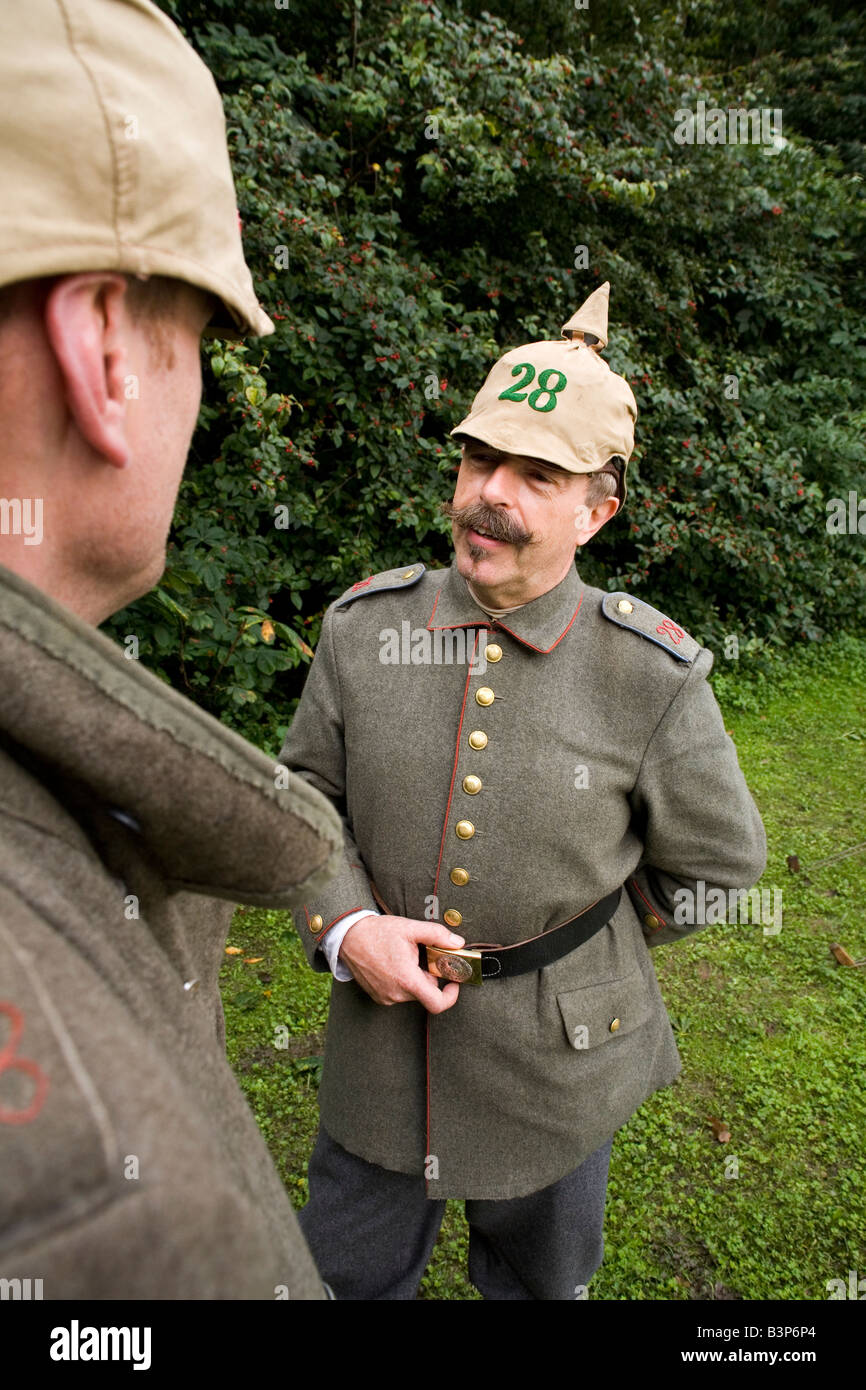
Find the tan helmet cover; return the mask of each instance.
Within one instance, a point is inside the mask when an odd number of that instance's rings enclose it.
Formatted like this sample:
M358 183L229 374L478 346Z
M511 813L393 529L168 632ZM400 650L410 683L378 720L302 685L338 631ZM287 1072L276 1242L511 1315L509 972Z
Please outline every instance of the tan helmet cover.
M244 258L221 99L211 74L175 26L150 0L2 0L0 7L0 86L4 94L0 121L0 286L33 278L103 269L180 279L216 295L222 303L214 325L233 333L269 334L275 327L258 302Z
M628 462L633 450L637 405L626 380L613 372L598 352L608 341L607 311L610 282L606 282L590 296L563 328L563 341L545 340L514 348L497 361L474 400L469 414L451 431L452 436L470 436L507 453L545 460L573 473L599 472L616 454ZM621 502L625 500L625 467L621 479ZM585 332L599 341L591 346L584 341Z

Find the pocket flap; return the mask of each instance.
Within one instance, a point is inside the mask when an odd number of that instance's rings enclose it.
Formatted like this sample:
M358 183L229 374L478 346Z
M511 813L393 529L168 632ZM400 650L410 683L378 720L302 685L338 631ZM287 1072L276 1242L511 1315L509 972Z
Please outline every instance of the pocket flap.
M651 1015L652 1003L646 981L639 970L627 976L558 994L557 1000L569 1044L577 1050L587 1050L626 1035L645 1023Z

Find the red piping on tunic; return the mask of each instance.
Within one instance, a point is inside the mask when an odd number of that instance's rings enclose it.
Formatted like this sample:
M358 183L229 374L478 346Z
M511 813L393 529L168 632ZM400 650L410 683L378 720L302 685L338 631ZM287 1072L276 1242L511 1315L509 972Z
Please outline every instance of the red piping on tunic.
M483 628L489 630L492 625L490 620L484 621L469 621L462 623L456 623L444 624L434 628L433 621L441 591L437 592L433 607L427 626L427 631L463 628Z
M460 740L465 714L465 708L468 696L470 679L473 673L472 668L478 644L478 634L476 634L474 645L468 668L456 739L455 755L446 809L434 883L434 897L438 895L438 886L448 822L459 760Z
M425 1166L425 1195L429 1188L429 1180L427 1176L427 1160L430 1155L431 1132L430 1125L430 1097L431 1093L430 1082L430 1016L429 1011L426 1015L426 1123Z
M522 638L505 624L502 620L498 620L498 626L524 645L542 654L546 654L553 650L563 639L570 629L576 618L582 602L583 594L581 594L577 607L568 625L560 635L552 644L548 649L542 649L535 646L526 639Z
M568 624L556 640L546 649L539 648L513 631L503 620L499 619L486 622L470 622L443 624L436 627L433 622L441 593L440 589L436 595L432 611L427 626L427 630L437 630L461 628L501 628L523 645L542 654L546 654L553 650L563 639L573 625L582 604L583 593L582 592L574 613Z
M434 883L434 897L438 897L438 887L448 823L459 759L460 742L474 659L478 644L477 632L467 673L457 732L454 761ZM426 1144L425 1167L425 1193L428 1189L429 1183L426 1172L426 1160L430 1155L431 1136L430 1121L431 1094L430 1077L430 1016L427 1012L426 1021Z
M319 935L315 938L317 946L331 927L351 913L362 910L362 905L359 904L354 907L347 910L340 914L323 928ZM304 909L308 930L310 926L310 916L306 903Z
M635 879L632 879L632 885L638 894L646 904L654 916L660 916L659 912L645 896L640 889ZM661 926L669 925L662 918L661 920ZM653 930L660 930L659 926Z

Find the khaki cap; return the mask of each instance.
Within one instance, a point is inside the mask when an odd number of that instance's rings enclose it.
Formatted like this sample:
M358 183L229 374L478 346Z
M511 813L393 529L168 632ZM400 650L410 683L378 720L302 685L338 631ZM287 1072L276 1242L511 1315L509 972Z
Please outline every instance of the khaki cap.
M4 93L0 124L0 286L33 278L100 270L180 279L216 295L222 303L212 326L233 333L273 333L274 325L258 303L244 258L221 99L210 72L166 15L148 0L2 0L0 7L0 85Z
M562 329L564 341L546 340L514 348L497 361L474 400L469 414L451 431L452 436L468 435L507 453L546 460L572 473L600 472L615 455L623 458L626 466L634 448L634 427L637 416L636 400L626 380L613 372L598 352L608 342L608 281L591 295ZM620 478L620 501L625 501L625 466Z

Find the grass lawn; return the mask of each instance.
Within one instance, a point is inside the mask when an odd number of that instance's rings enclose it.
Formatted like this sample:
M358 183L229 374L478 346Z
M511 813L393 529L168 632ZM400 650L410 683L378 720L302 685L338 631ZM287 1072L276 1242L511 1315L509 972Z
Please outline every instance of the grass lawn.
M738 687L726 673L718 685L726 722L767 829L770 860L760 887L782 892L782 929L774 934L760 925L711 925L680 945L656 948L652 955L682 1056L683 1072L674 1085L652 1096L615 1138L607 1200L605 1261L589 1288L592 1299L827 1299L827 1281L866 1275L866 1195L864 1191L864 1131L866 1127L866 969L838 965L829 947L839 942L855 960L866 957L866 848L821 864L866 841L866 645L846 638L830 648L799 655L770 685ZM241 907L235 917L222 977L230 1058L296 1206L306 1201L306 1164L317 1126L316 1092L329 996L329 977L311 973L287 914ZM479 1298L465 1276L467 1233L461 1204L451 1203L420 1295L428 1299ZM731 1139L720 1143L709 1119L725 1123ZM800 873L789 872L787 856L799 857Z

